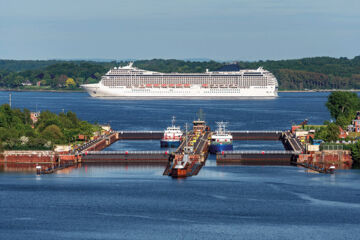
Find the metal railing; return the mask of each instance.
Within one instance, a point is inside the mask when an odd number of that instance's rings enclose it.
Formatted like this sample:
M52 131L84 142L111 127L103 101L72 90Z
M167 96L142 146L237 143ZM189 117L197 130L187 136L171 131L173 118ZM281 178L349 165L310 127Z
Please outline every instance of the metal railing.
M275 133L277 134L285 132L280 130L269 131L263 130L265 131L257 130L232 130L234 131L229 130L230 133Z
M249 150L245 150L243 151L225 151L217 153L219 154L230 154L228 155L235 154L297 154L300 152L296 151L289 151L285 150L281 151L282 150L276 151L267 151Z
M277 134L285 132L286 131L280 130L273 130L269 131L263 130L229 130L229 132L234 133L275 133ZM122 131L120 130L116 130L118 131L113 131L121 134L130 133L164 133L164 131L154 130L156 131L151 131L147 130L141 131L135 130L137 131L126 130Z
M164 133L164 131L114 131L120 134L136 133L151 133L149 134L158 133Z
M165 151L89 151L84 154L91 155L111 155L134 154L140 154L144 155L149 154L149 155L158 154L170 154L173 152Z

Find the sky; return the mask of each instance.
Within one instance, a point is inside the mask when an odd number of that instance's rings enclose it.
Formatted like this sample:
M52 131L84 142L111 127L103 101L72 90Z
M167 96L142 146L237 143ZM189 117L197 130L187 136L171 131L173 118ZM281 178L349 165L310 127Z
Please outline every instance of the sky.
M320 56L343 57L351 58L360 55L360 0L100 0L0 0L0 59L116 59L151 59L155 58L176 59L209 59L225 61L240 60L272 60Z

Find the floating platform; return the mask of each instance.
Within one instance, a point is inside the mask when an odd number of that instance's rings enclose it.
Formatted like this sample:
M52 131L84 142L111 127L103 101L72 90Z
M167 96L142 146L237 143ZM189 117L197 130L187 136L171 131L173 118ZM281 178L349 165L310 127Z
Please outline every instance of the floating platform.
M222 165L290 165L296 162L297 157L299 153L292 151L225 151L216 155L216 160L217 164Z
M232 137L233 135L233 140L268 140L277 141L281 140L284 132L282 131L231 131Z
M149 163L160 164L167 164L171 155L170 153L162 151L90 151L83 154L81 158L81 163L138 163L151 164Z
M159 140L163 138L164 132L162 131L118 131L116 132L117 136L117 140Z

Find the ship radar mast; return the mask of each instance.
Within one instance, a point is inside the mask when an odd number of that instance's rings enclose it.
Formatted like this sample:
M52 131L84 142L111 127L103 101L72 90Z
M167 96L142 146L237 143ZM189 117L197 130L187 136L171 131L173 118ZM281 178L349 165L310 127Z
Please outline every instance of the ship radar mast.
M196 114L198 118L198 121L204 121L205 117L205 114L202 109L199 109L199 110Z
M228 122L220 121L222 122L216 122L218 128L217 130L217 134L222 135L222 134L226 134L226 127L228 126Z
M176 117L174 115L172 118L172 127L175 127L175 123Z

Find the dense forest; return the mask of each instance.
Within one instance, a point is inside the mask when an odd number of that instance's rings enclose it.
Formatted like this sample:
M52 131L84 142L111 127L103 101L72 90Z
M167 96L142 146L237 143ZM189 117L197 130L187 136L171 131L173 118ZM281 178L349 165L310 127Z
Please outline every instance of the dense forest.
M352 59L344 58L319 57L290 60L243 62L245 61L235 62L242 69L253 69L261 66L274 73L279 82L279 90L286 90L327 89L360 89L360 55ZM38 85L54 89L75 89L84 83L94 83L99 81L102 75L106 73L111 67L125 65L129 62L121 61L104 62L86 61L64 61L52 60L46 61L0 60L0 88L20 88L24 85ZM227 64L227 63L211 61L193 61L155 59L151 60L141 60L135 61L134 66L149 70L164 72L203 72L207 69L211 70L215 70Z
M41 112L37 122L33 122L30 116L30 111L26 109L22 110L18 109L11 109L8 104L0 105L0 152L4 150L49 150L53 149L54 144L66 144L74 142L80 133L88 137L92 136L94 132L99 130L98 125L93 125L85 121L81 121L76 115L75 113L71 112L57 114L47 111Z

